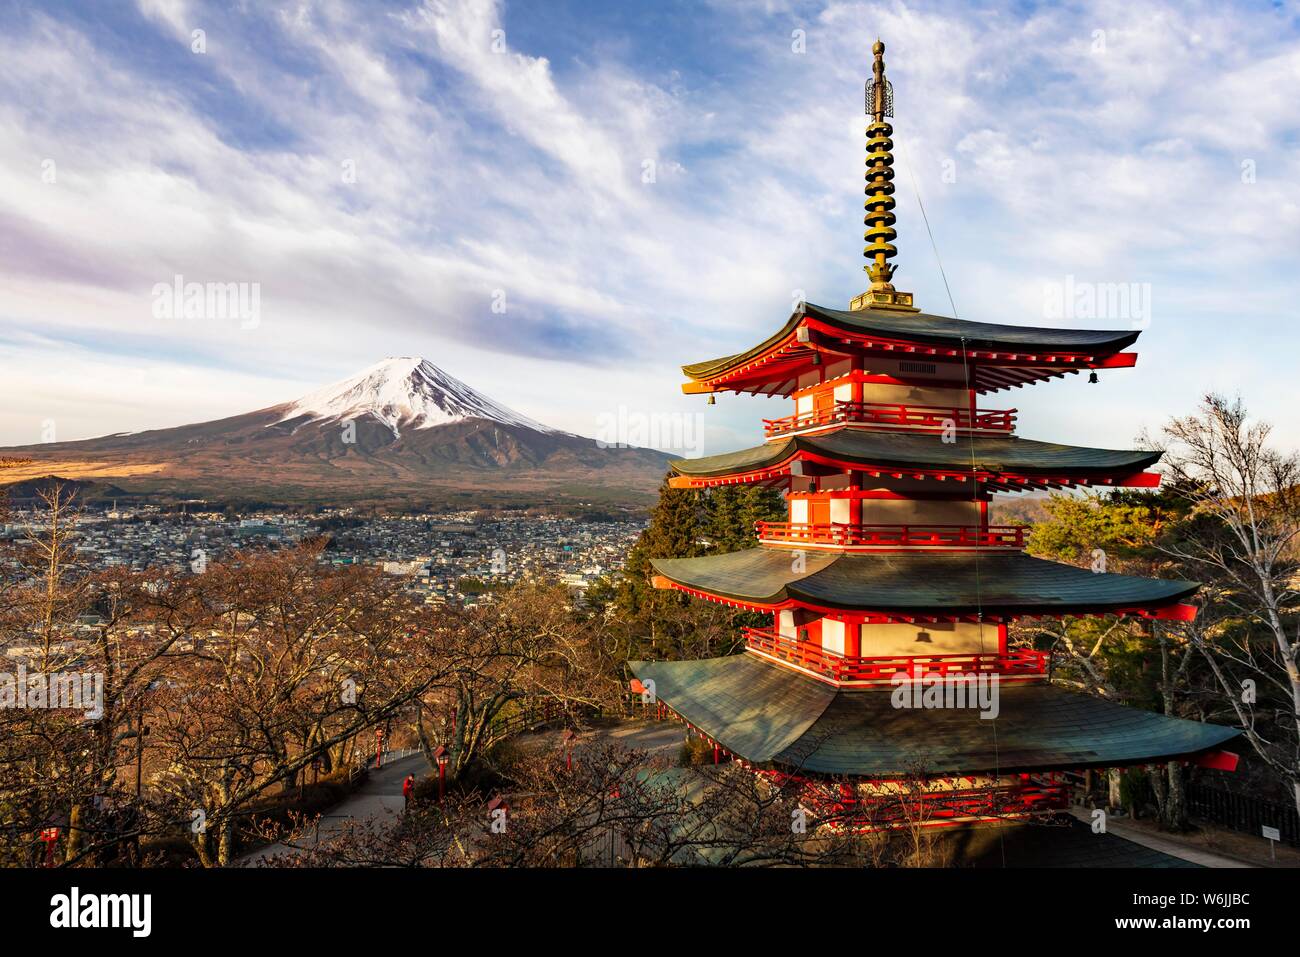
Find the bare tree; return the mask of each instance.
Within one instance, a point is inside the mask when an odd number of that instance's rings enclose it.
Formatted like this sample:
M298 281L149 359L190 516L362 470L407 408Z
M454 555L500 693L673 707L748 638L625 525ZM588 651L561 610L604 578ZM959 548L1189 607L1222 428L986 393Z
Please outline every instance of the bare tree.
M737 763L679 767L608 741L596 741L573 752L571 764L561 751L519 752L501 766L510 784L489 804L489 794L464 788L447 794L444 802L417 804L393 827L374 820L359 822L319 844L312 839L310 819L287 831L268 831L265 837L296 849L264 863L269 866L538 867L702 867L947 866L953 849L931 825L946 805L941 783L914 774L861 800L854 781L810 778L755 770ZM996 790L987 798L987 814L1012 818L1014 810Z
M150 701L151 745L165 762L153 785L171 798L176 816L184 820L195 852L204 866L227 866L234 858L238 825L248 820L274 785L286 786L313 764L334 753L342 745L408 711L439 675L426 668L409 668L406 656L418 624L414 607L374 569L326 569L315 561L315 550L305 547L272 554L238 554L196 576L181 576L156 585L161 620L169 634L185 635L183 648L161 669Z
M494 603L462 612L444 612L435 639L424 644L427 666L445 675L422 697L418 728L423 748L433 767L432 754L437 744L447 747L447 772L453 779L488 752L499 741L523 728L510 718L541 714L564 715L571 724L580 714L612 705L620 690L598 621L581 618L571 606L565 588L529 583L510 590Z
M21 664L27 675L5 675L14 697L0 713L0 760L4 773L0 796L8 854L19 859L26 858L40 829L56 825L68 834L64 846L73 854L82 839L84 799L97 792L107 771L94 744L95 726L86 716L90 703L80 711L64 709L47 697L50 680L84 664L84 653L78 631L78 619L90 605L89 579L77 565L74 547L79 510L74 491L61 482L37 490L39 508L4 563L9 571L0 612L0 639L12 656L7 659Z
M1206 395L1197 414L1169 421L1158 442L1172 487L1192 505L1192 519L1183 535L1160 545L1165 551L1214 581L1216 599L1249 626L1241 630L1193 628L1184 632L1211 667L1224 699L1233 709L1256 753L1290 785L1298 810L1300 802L1300 635L1291 623L1300 579L1300 461L1294 453L1284 454L1271 447L1269 424L1251 420L1241 400ZM1275 702L1278 710L1269 716L1256 703ZM1254 692L1243 680L1259 686Z

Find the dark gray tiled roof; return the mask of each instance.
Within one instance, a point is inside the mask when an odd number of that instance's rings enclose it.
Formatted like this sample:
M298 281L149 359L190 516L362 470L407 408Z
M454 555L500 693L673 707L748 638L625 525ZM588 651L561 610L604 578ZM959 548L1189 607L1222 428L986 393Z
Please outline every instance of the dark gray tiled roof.
M629 663L637 678L653 680L658 698L729 751L755 764L776 766L809 774L896 777L913 773L956 774L1121 766L1187 756L1211 749L1239 735L1236 729L1158 715L1043 683L1003 683L999 688L999 716L988 721L975 709L895 709L889 688L843 691L747 654L699 661Z
M851 332L953 347L960 346L964 338L968 349L1049 353L1053 350L1072 352L1093 352L1098 355L1107 355L1121 350L1136 341L1140 333L1132 330L1080 330L974 322L925 313L893 312L882 310L843 311L806 303L803 313L795 312L779 330L759 344L740 353L683 366L684 373L693 379L710 376L740 364L761 353L790 333L806 315Z
M1024 439L1013 436L962 436L958 442L945 443L938 434L893 433L845 426L838 429L807 436L799 436L738 451L699 458L671 460L670 465L679 474L698 477L712 477L770 467L785 461L799 451L866 466L929 468L1007 472L1048 477L1058 475L1129 473L1139 471L1159 460L1160 453L1151 451L1098 449Z
M652 561L656 571L677 584L718 596L768 605L790 600L820 607L924 613L988 614L1097 612L1134 606L1151 607L1174 603L1196 592L1197 583L1096 573L1017 552L877 553L866 554L760 547L721 555Z

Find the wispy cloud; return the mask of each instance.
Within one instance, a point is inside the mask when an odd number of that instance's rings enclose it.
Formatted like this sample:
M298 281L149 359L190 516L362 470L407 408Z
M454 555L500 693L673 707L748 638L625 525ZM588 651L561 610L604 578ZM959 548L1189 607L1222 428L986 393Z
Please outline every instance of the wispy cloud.
M870 3L509 4L492 0L231 5L200 0L140 0L133 10L86 2L9 11L0 48L0 321L13 332L4 360L29 370L22 389L6 395L0 442L24 442L57 407L61 438L173 424L284 399L389 354L424 353L500 401L565 429L592 434L597 414L623 402L644 410L697 408L677 392L677 364L744 348L779 324L797 293L836 306L860 290L861 88L872 38L884 36L898 102L900 281L931 311L950 311L912 188L923 196L959 312L970 319L1042 323L1042 285L1062 277L1152 283L1156 311L1139 369L1090 390L1065 439L1111 441L1115 422L1182 411L1200 387L1241 385L1260 410L1285 423L1290 355L1278 348L1299 291L1292 260L1300 242L1300 118L1290 102L1300 76L1300 41L1294 9L1103 0L1085 6ZM197 281L258 282L264 309L261 324L154 319L149 290L178 274ZM725 401L709 414L711 451L746 441L770 402ZM1054 386L1022 418L1030 432L1055 435ZM79 390L102 398L77 405L62 390L74 354ZM1224 380L1240 368L1256 370L1249 384Z

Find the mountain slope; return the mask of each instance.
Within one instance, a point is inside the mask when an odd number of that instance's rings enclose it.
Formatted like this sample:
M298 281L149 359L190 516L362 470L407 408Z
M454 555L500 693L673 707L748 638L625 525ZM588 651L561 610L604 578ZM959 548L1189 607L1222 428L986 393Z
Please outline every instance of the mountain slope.
M75 477L82 468L132 491L279 501L380 501L441 502L472 490L491 500L571 498L637 502L648 501L662 477L669 455L653 450L605 448L590 439L553 429L505 407L417 356L386 360L290 402L228 418L167 429L115 434L87 440L22 447L40 474L59 473Z

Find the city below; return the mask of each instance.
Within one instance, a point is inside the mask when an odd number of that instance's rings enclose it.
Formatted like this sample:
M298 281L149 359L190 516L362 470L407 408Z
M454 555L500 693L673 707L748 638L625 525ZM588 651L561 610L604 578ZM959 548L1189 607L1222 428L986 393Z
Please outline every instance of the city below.
M328 508L307 516L269 509L236 513L234 509L170 511L156 505L113 507L83 513L76 525L74 550L78 563L92 567L124 567L138 572L153 569L201 573L210 564L240 550L285 547L318 538L326 542L320 561L336 565L370 564L404 580L408 590L428 603L471 607L489 598L495 589L526 581L559 581L580 596L594 581L617 572L645 523L643 519L596 520L534 510L515 512L471 509L444 513L363 515L350 508ZM0 538L18 541L47 530L48 510L15 508L0 529Z

